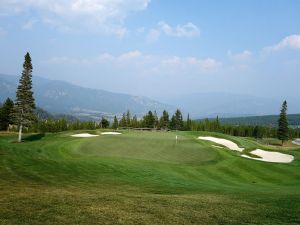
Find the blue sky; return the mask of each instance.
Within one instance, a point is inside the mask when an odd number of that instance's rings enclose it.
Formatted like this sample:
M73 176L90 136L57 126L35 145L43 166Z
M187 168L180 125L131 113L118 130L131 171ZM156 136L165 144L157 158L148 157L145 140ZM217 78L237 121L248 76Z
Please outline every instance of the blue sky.
M35 75L53 79L65 80L82 86L151 97L158 99L166 99L173 96L199 92L224 92L248 94L260 96L299 96L300 72L300 1L294 0L245 0L211 1L190 0L186 1L172 0L26 0L0 0L0 73L19 75L22 69L23 57L28 50L32 56Z

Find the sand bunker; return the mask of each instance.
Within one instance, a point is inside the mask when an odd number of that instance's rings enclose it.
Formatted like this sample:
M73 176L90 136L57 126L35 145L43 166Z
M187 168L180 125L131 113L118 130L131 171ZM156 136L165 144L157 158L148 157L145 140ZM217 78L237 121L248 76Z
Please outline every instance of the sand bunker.
M81 137L85 138L92 137L96 137L100 135L95 135L87 133L82 133L78 134L70 135L73 137ZM102 132L101 135L118 135L122 133L116 132Z
M83 138L91 137L95 137L100 135L94 135L87 133L82 133L78 134L70 135L73 137L85 137Z
M300 139L298 139L300 138L296 139L293 141L292 142L293 144L300 145Z
M257 149L255 150L250 152L250 153L258 156L262 158L256 158L245 155L240 155L243 157L252 159L262 161L268 162L285 163L289 163L293 161L294 160L294 156L277 152L264 151L264 150Z
M119 135L122 133L116 132L103 132L100 134L105 135Z
M213 137L198 137L198 139L205 140L217 143L218 144L222 145L230 149L231 150L233 150L241 152L245 149L244 148L240 148L237 144L231 141L225 139Z
M283 163L289 163L293 161L294 160L294 156L277 152L264 151L264 150L257 149L255 150L250 152L250 153L259 157L261 158L256 158L249 156L243 154L242 157L256 160L268 162ZM245 149L244 148L240 148L237 144L231 141L225 139L213 137L197 137L199 138L197 139L210 141L224 146L232 150L233 150L241 152ZM222 147L214 145L212 145L213 147L222 148Z

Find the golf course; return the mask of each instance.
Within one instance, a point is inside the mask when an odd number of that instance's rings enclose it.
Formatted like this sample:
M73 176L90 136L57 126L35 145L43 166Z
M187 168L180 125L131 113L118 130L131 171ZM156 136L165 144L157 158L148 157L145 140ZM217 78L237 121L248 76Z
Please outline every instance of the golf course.
M272 140L257 140L253 138L231 136L223 134L210 132L174 131L170 132L158 131L120 131L121 135L101 135L102 130L83 130L55 133L37 134L25 134L22 143L17 143L17 134L1 133L0 138L0 224L6 225L13 224L113 224L300 224L300 147L289 142L284 147L269 144ZM270 152L275 151L293 156L294 160L289 163L279 163L265 162L241 157L241 153L256 158L250 152L258 148ZM221 145L205 140L199 140L198 136L209 136L230 140L245 149L241 152L233 151ZM71 136L80 133L91 133L91 137L83 137Z

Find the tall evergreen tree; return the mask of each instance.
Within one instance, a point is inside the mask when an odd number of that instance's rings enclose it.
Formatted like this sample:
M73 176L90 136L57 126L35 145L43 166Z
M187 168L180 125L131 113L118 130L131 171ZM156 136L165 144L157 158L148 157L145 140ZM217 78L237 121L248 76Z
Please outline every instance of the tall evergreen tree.
M154 120L154 128L158 128L159 126L159 122L158 118L157 113L155 110L153 114Z
M34 111L35 107L35 101L33 96L32 85L32 66L30 54L28 52L25 56L25 62L24 60L22 75L19 81L19 84L16 93L16 101L14 111L14 117L15 121L19 128L18 142L21 142L22 138L22 131L24 126L27 126L31 124L35 119Z
M170 123L169 116L168 112L165 110L164 110L162 115L160 119L160 127L164 129L167 129L168 128Z
M129 109L126 114L126 127L130 127L131 125L131 115Z
M12 116L14 105L13 101L9 98L7 98L2 107L0 110L0 130L7 130L9 126L9 124L13 122L12 117Z
M143 118L143 125L148 128L154 128L155 124L155 118L152 112L153 111L149 111Z
M100 122L100 127L103 128L108 128L110 123L109 122L108 120L103 117L102 118Z
M220 128L220 122L218 114L216 120L216 124L217 128L216 126L218 132Z
M287 103L285 100L282 105L281 111L279 116L278 125L277 135L278 139L282 141L282 146L284 142L284 141L288 140L288 134L289 130L288 128L287 113L286 115L287 109Z
M114 116L114 118L112 126L113 129L117 129L118 127L118 120L116 116Z
M122 127L127 127L127 124L126 115L127 114L123 113L122 117L119 123L119 126Z
M131 122L131 126L134 128L137 128L138 126L138 119L136 115L134 115Z
M174 130L177 129L176 120L175 115L172 115L170 122L170 128Z
M190 118L189 113L188 114L186 124L186 130L191 130L191 126L192 122Z
M171 122L172 129L181 130L183 129L183 119L181 111L178 108L175 113L172 117Z

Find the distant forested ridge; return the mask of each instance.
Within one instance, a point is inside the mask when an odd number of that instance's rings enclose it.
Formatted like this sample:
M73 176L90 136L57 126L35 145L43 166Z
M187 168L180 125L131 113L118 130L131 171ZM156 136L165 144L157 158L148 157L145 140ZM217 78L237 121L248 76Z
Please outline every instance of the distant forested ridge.
M35 114L38 120L51 120L55 119L59 120L60 119L64 119L68 121L76 121L80 119L76 117L68 114L54 114L50 113L43 109L39 107L38 106L35 110Z
M129 109L135 114L142 116L150 110L156 110L159 114L165 109L172 111L176 109L175 107L156 101L146 97L138 96L134 96L126 94L116 93L98 89L93 89L81 87L64 81L50 80L33 75L32 80L34 95L36 101L36 105L52 114L68 114L85 121L92 120L100 120L102 116L113 119L114 115L121 116L123 112ZM4 102L8 97L15 101L15 91L17 87L19 76L13 76L0 74L0 103Z
M219 119L222 124L233 125L249 125L268 126L277 127L278 123L279 116L277 115L267 115L263 116L253 116L241 117L225 118L221 118ZM300 127L300 114L290 114L286 117L288 118L288 122L290 127ZM202 119L198 121L203 121L206 119ZM211 120L215 120L215 118L211 118L213 119L208 119Z

